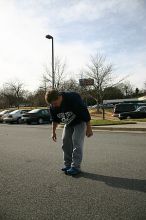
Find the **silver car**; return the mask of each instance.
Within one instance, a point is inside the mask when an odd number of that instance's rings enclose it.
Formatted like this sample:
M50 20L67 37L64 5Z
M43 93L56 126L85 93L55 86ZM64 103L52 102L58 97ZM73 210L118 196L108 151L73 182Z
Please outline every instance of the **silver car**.
M15 110L11 112L10 112L7 117L6 117L2 120L6 123L15 123L20 124L21 122L21 118L22 114L26 113L27 112L31 110Z

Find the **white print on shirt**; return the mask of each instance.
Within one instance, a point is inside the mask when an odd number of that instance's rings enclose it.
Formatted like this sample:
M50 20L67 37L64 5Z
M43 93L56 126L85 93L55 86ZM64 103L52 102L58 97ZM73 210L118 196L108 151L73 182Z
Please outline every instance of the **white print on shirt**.
M72 112L64 112L66 113L61 113L57 114L57 116L60 120L61 119L62 122L68 125L69 124L76 118L76 115Z

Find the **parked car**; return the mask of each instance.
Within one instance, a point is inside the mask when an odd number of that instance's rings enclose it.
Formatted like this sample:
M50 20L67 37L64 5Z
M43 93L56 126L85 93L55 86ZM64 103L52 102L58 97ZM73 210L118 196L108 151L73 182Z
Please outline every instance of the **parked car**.
M97 103L96 105L90 106L88 106L88 109L97 109ZM101 104L99 104L99 108L102 108L104 106Z
M103 107L106 109L115 107L114 106L114 104L110 103L106 103L108 104L104 104Z
M114 117L118 117L120 113L124 112L128 112L135 111L137 107L136 106L134 103L119 103L121 104L116 104L113 110L113 115Z
M21 122L21 118L22 114L26 113L27 112L31 110L15 110L11 112L10 112L7 116L3 118L3 121L6 123L16 123L20 124Z
M8 110L4 110L0 112L0 122L3 122L3 116L6 112L7 113Z
M7 116L8 116L8 114L13 110L2 110L4 111L0 112L0 123L2 123L4 118Z
M21 118L22 122L29 124L35 123L40 124L46 123L50 123L51 119L50 118L50 114L49 109L35 109L33 110L32 110L27 113L23 114Z
M134 118L132 119L136 118L134 119L142 118L146 118L146 106L142 106L140 107L134 111L128 112L124 112L119 114L119 116L118 116L120 120L125 119L127 119Z

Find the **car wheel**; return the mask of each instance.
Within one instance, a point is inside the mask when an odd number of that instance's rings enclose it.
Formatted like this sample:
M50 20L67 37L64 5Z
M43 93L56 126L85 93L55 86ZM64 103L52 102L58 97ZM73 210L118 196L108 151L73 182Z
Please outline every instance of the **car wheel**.
M43 118L39 118L38 120L38 124L43 124L44 121Z
M27 125L31 125L31 122L27 122Z
M21 124L21 118L18 118L17 120L17 124Z

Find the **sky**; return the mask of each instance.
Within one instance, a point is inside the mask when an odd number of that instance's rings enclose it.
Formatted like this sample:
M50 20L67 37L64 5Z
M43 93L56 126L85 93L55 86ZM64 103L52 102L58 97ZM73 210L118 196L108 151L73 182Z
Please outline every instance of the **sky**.
M126 80L130 81L135 87L142 88L146 79L146 0L0 0L0 88L4 83L15 80L18 80L24 83L26 89L33 91L40 85L42 74L45 73L45 66L51 64L51 40L44 38L48 33L54 37L54 54L67 62L66 79L72 78L78 79L81 70L85 68L90 61L90 57L94 56L98 53L105 55L108 62L113 63L113 72L117 80L127 76Z

